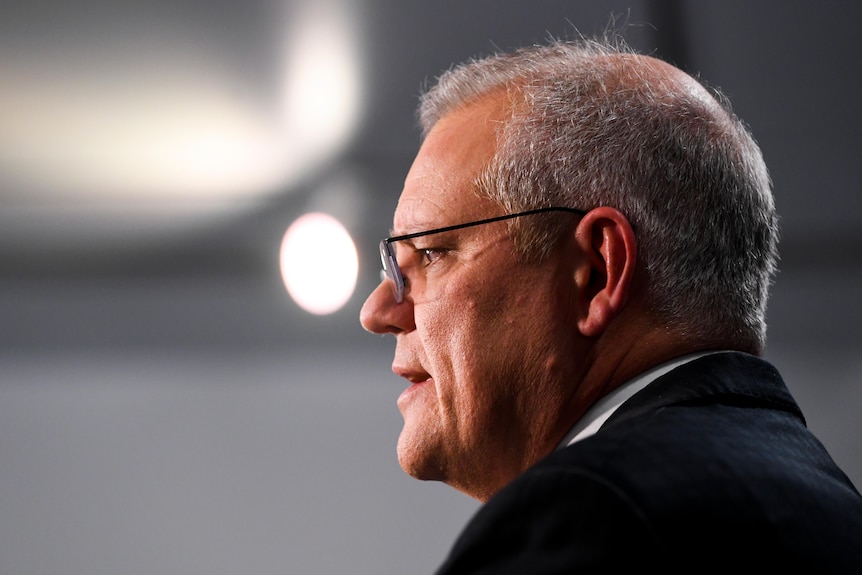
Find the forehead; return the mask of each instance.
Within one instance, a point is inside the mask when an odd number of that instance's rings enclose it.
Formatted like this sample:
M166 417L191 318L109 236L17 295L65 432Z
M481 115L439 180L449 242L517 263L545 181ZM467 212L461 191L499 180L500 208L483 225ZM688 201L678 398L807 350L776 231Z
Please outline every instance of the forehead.
M475 194L476 178L492 158L496 149L496 130L503 117L503 104L498 97L489 97L447 114L432 128L422 145L408 173L394 218L394 232L399 234L479 219L502 213L498 205Z

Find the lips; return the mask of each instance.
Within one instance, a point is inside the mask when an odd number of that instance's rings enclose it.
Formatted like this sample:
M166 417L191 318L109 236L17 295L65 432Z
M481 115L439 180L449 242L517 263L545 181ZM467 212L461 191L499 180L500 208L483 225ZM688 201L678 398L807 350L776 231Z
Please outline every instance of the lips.
M431 379L431 376L427 372L420 368L418 369L413 367L393 365L392 370L395 374L409 381L414 384L421 383Z
M428 383L433 383L432 377L425 371L393 366L393 372L411 383L401 394L398 399L399 406L403 406L408 402L410 397L416 393Z
M402 375L400 376L406 379L413 384L419 384L431 380L431 378L428 374L418 373L413 373L406 375Z
M406 379L412 384L406 389L409 390L415 388L424 384L429 383L433 381L431 377L427 374L414 373L416 374L401 375Z

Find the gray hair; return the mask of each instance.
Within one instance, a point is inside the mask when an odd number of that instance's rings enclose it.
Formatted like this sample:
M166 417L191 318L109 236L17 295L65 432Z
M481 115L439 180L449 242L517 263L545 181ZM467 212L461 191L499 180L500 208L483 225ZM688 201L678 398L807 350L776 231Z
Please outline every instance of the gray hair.
M677 89L658 75L647 73L642 61L619 38L554 42L469 61L444 73L422 98L418 114L424 135L446 114L491 94L506 93L511 104L511 117L497 128L497 153L476 181L477 192L498 202L509 213L552 205L587 209L612 206L627 216L637 236L639 265L645 279L646 306L659 322L693 340L759 353L765 348L767 295L777 269L778 220L775 211L770 178L758 145L722 95L691 80L697 89ZM566 219L560 217L551 228L520 223L520 248L539 257L546 256Z

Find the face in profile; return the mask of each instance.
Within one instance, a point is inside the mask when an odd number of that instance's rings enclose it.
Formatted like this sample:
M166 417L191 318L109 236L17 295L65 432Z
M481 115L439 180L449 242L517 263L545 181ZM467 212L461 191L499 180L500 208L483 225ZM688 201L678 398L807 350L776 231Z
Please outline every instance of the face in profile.
M361 314L362 325L371 332L393 334L397 343L392 369L409 383L397 401L405 422L397 444L400 465L416 478L442 481L482 499L484 485L509 478L530 464L538 451L549 451L546 439L535 437L536 424L555 417L564 387L556 376L571 355L566 346L565 300L570 292L569 267L556 255L540 264L525 263L515 255L505 220L392 243L405 283L403 302L397 304L387 279L368 297ZM500 206L475 194L474 179L494 152L493 124L500 107L486 101L446 116L429 133L410 170L394 216L394 234L402 235L502 215Z

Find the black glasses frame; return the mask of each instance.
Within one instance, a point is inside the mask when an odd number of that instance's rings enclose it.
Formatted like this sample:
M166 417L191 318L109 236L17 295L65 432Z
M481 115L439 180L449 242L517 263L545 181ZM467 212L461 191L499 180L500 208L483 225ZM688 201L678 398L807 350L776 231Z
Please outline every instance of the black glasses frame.
M402 235L389 237L382 240L379 246L383 269L382 278L389 278L393 283L393 293L396 303L402 303L404 292L404 278L391 245L395 242L433 234L451 231L524 216L550 212L566 212L585 215L587 211L566 207L544 207L517 213L503 215L485 219Z

